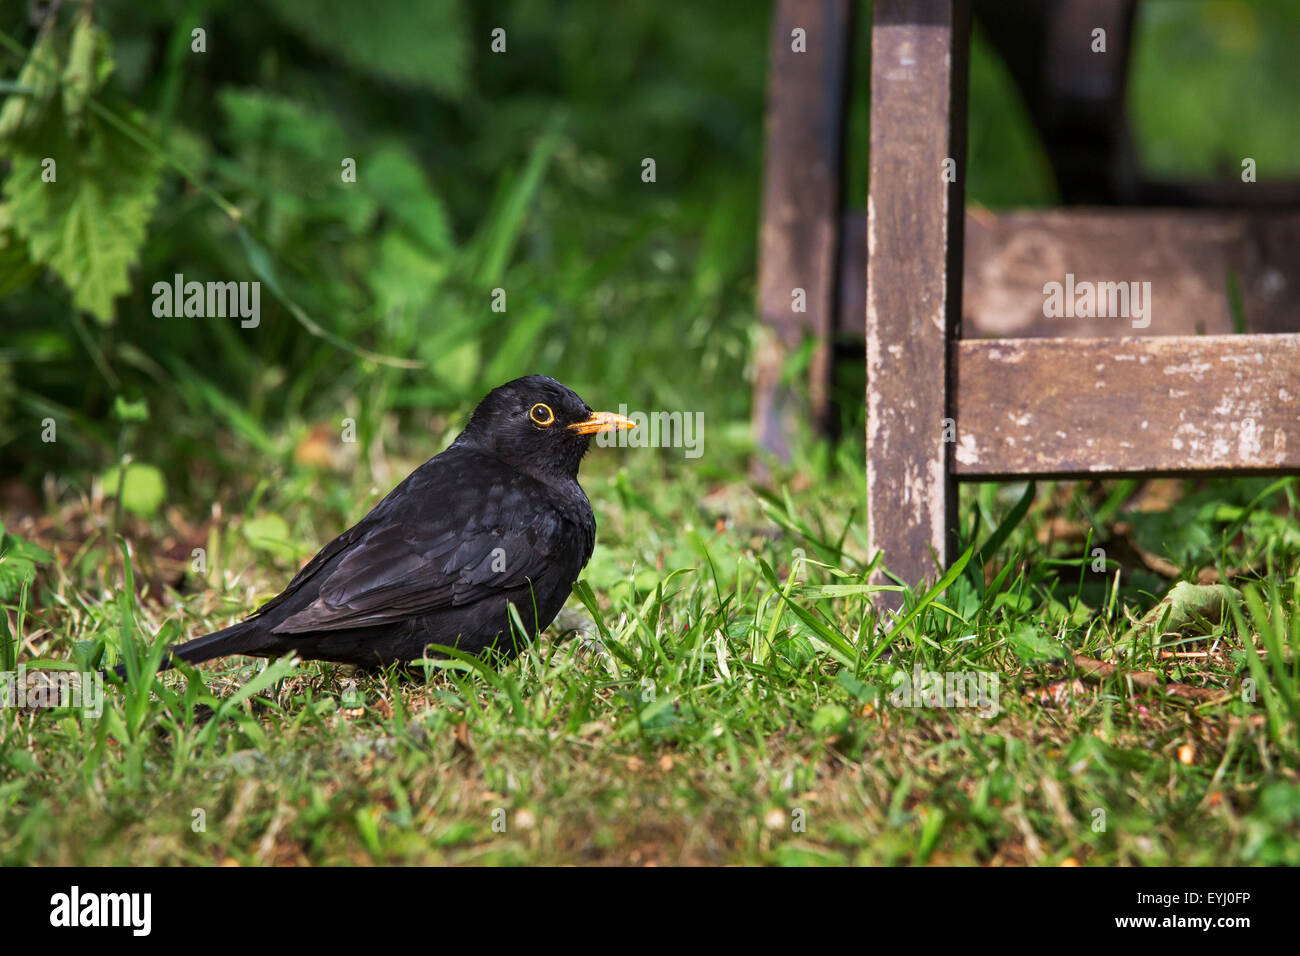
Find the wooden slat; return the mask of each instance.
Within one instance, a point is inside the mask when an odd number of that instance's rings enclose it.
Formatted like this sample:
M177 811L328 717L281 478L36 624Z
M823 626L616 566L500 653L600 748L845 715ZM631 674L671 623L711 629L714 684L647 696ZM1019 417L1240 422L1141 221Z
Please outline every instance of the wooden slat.
M973 213L967 217L966 316L962 337L1090 337L1233 333L1229 275L1235 276L1250 332L1300 331L1300 255L1300 212L1280 213L1232 211L1073 211ZM1152 308L1149 326L1142 330L1121 318L1045 318L1043 285L1051 281L1064 283L1068 273L1089 282L1151 282Z
M958 478L979 480L1029 476L1063 476L1300 470L1300 334L1091 339L1015 339L954 342L957 414L953 467Z
M1122 335L1224 334L1234 332L1228 275L1235 276L1248 332L1300 332L1300 212L1107 210L1026 211L995 214L979 209L966 215L962 337L1099 337ZM1067 271L1087 281L1151 281L1154 303L1151 326L1139 330L1120 320L1105 318L1048 318L1043 314L1044 282L1063 282ZM845 216L840 324L843 334L859 328L865 305L865 212Z
M946 566L954 547L956 489L947 468L942 419L948 417L949 343L955 336L960 315L969 6L960 0L877 0L873 5L866 334L867 362L867 516L871 548L883 550L887 569L911 583L934 578L936 560ZM947 182L942 175L944 161L956 160L956 182ZM897 607L898 597L884 591L880 603Z
M754 426L759 447L786 461L790 457L789 438L809 421L823 434L830 429L831 332L836 314L839 279L837 274L842 172L842 142L846 91L847 51L851 38L849 0L779 0L774 10L770 43L769 92L766 122L765 179L758 279L759 313L764 327L756 356ZM779 381L785 363L808 335L816 339L806 390L783 387ZM794 312L792 294L794 289L804 289L806 312ZM806 52L792 50L792 30L804 30Z

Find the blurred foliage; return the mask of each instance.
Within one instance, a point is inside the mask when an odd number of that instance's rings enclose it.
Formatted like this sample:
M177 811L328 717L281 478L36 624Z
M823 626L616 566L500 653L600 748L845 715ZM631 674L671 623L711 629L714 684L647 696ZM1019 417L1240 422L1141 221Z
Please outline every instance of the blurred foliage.
M1300 55L1300 5L1293 0L1146 0L1140 7L1128 95L1140 159L1146 171L1155 177L1196 178L1220 174L1239 175L1243 157L1256 159L1260 181L1300 178Z
M569 382L596 405L705 411L714 429L711 451L740 462L745 445L769 5L674 5L632 0L611 9L582 0L473 4L459 0L278 0L265 4L196 0L53 4L43 21L24 0L0 4L0 173L0 475L102 474L125 454L152 464L179 495L205 495L232 478L248 483L252 455L289 468L303 436L353 418L363 459L379 438L431 452L486 389L518 374L545 372ZM1296 11L1276 3L1152 3L1144 4L1134 74L1140 142L1158 168L1202 169L1235 152L1246 130L1262 168L1285 161L1297 114L1277 99L1278 84L1294 80ZM1055 198L1049 169L1006 72L978 33L972 60L969 198L985 205L1044 204ZM262 282L260 322L155 316L153 287L179 274L189 281ZM866 66L856 61L847 200L865 201ZM111 413L118 398L149 403L150 426L126 433ZM857 16L858 51L867 49L868 4ZM40 180L45 158L57 160L57 188ZM45 418L58 422L57 444L39 441ZM641 181L643 158L656 159L656 182ZM505 29L506 52L492 51L495 30ZM495 288L505 289L506 311L493 311ZM355 160L356 182L341 174Z
M538 370L568 380L595 403L699 409L734 420L745 417L745 390L700 387L740 381L748 357L766 25L749 10L683 10L667 20L652 3L628 3L614 19L592 4L501 4L277 1L264 6L196 1L96 5L90 45L91 7L69 4L37 27L23 4L5 5L6 146L7 172L0 222L5 337L0 356L0 438L7 472L100 468L122 451L110 408L117 396L149 399L154 427L133 436L131 453L157 464L186 489L195 459L207 461L209 480L240 473L252 451L289 462L297 429L353 417L363 456L377 434L433 427L439 441L487 387ZM160 318L153 313L153 286L181 274L188 281L261 281L261 322L247 330L231 319ZM75 117L66 104L74 62L94 81L80 83ZM47 415L60 423L57 445L35 440ZM45 156L57 158L58 190L39 180ZM641 160L656 158L657 182L641 182ZM491 52L491 34L505 26L507 52ZM505 289L506 311L492 311L495 288ZM356 161L356 183L340 175L347 159Z

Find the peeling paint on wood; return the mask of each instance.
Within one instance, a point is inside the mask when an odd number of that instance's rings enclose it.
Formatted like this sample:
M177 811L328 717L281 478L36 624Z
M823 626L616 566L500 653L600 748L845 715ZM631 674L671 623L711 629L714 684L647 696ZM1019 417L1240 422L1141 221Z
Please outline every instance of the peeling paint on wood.
M956 334L960 312L961 214L965 176L966 56L969 41L967 4L948 0L878 0L873 4L869 212L861 242L867 255L866 297L867 405L867 516L871 548L883 549L886 568L910 583L934 579L937 566L951 561L956 498L943 437L943 420L949 416L949 346ZM942 171L946 159L957 160L957 183L945 183ZM966 442L954 454L979 461L977 446ZM889 608L900 604L898 596L884 591L878 601Z
M1300 470L1300 403L1284 398L1300 394L1300 334L1097 339L1033 339L959 342L954 345L957 397L957 444L986 450L977 457L955 455L954 468L959 478L978 478L1108 472L1131 474L1231 471ZM1111 372L1104 381L1095 380L1097 359L1111 360Z
M1300 290L1300 211L1231 209L1163 211L1071 208L1062 210L1007 212L972 211L966 215L962 333L964 338L1151 336L1234 333L1227 276L1235 275L1249 332L1293 332L1298 328L1294 305ZM1048 318L1044 313L1044 283L1063 280L1068 272L1086 281L1150 280L1155 298L1149 327L1136 329L1124 318ZM863 237L867 215L860 211L846 212L842 228L845 238L838 325L844 330L859 329L865 301Z

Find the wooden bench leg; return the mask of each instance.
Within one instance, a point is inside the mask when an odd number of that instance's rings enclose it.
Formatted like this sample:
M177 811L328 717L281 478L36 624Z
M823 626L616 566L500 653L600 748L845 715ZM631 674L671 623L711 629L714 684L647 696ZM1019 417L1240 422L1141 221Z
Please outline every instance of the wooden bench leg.
M790 460L790 437L811 423L818 434L830 433L831 340L838 290L837 256L841 215L842 138L846 107L846 60L851 37L849 0L779 0L774 8L770 52L769 96L766 121L765 179L758 280L761 335L755 362L754 425L759 447L781 460ZM815 342L804 389L781 384L783 368L809 335Z
M954 556L957 489L948 463L953 409L949 344L960 332L966 124L970 14L966 0L874 0L872 36L867 305L867 513L871 548L883 550L886 568L911 584L933 579L937 561L945 566ZM880 603L896 608L900 599L886 591Z

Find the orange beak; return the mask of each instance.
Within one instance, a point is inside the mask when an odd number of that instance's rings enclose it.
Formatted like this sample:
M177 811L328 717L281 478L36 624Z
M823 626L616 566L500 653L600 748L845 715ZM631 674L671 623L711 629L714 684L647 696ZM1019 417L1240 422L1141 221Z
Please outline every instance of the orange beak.
M631 429L636 427L635 423L627 418L611 412L596 412L588 419L568 425L569 429L583 435L588 435L611 431Z

